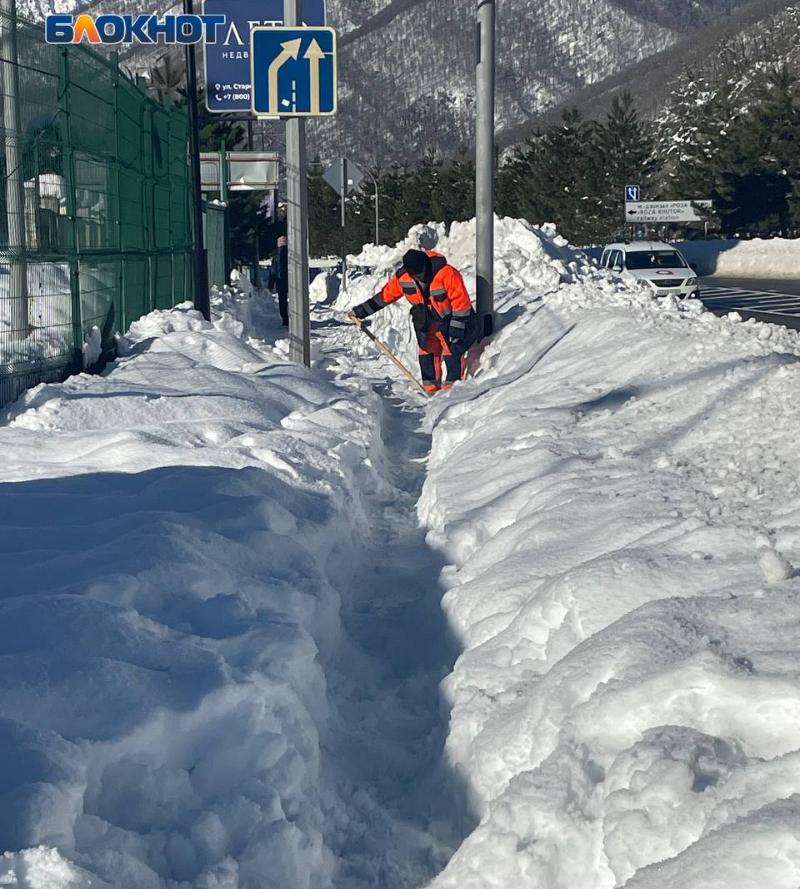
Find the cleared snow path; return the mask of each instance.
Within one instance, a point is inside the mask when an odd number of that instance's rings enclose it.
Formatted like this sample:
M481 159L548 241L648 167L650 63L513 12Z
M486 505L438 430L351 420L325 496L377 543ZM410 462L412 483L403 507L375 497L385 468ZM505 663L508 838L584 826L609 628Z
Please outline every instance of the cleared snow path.
M441 702L439 684L451 670L460 651L440 607L443 589L438 581L444 564L441 555L429 547L417 516L417 504L425 479L431 436L420 429L424 419L423 403L409 395L406 383L388 378L375 384L382 442L378 477L386 482L385 488L371 486L365 477L361 501L371 529L340 578L342 630L339 649L325 666L331 711L328 736L323 738L323 783L329 783L335 805L328 815L335 826L327 840L339 863L333 879L337 889L419 889L439 873L477 821L469 816L464 785L441 761L450 715ZM356 330L332 324L317 326L315 333L322 336L322 351L341 381L352 375L353 385L388 374L383 358L360 354L357 374L348 360L361 344Z

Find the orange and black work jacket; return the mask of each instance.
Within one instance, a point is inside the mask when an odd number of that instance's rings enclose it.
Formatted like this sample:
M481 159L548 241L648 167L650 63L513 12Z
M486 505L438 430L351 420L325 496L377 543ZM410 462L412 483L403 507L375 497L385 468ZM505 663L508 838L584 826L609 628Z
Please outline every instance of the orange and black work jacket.
M431 260L432 270L431 282L421 289L413 277L402 266L379 293L361 305L363 315L371 315L404 296L413 305L424 305L443 331L455 339L461 339L470 321L472 305L465 283L459 271L447 263L445 257L434 251L425 251Z

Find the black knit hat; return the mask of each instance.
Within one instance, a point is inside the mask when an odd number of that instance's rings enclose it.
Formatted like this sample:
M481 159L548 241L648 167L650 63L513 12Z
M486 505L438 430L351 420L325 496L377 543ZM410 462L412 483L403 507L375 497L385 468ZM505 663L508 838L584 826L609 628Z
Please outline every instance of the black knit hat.
M424 251L412 249L405 253L403 260L403 264L406 271L414 277L423 280L429 280L430 262L429 258Z

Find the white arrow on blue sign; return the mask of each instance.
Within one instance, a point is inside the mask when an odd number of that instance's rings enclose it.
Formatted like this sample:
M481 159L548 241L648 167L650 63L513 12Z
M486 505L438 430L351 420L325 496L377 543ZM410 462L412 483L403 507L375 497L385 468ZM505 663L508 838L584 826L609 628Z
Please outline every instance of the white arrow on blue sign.
M336 32L329 28L290 28L256 27L251 30L252 92L252 110L259 115L286 117L314 117L335 115L337 106Z
M225 15L225 25L218 30L217 44L205 43L205 97L208 111L222 113L251 111L251 86L250 29L255 26L281 27L284 23L284 0L204 0L203 13L209 15ZM309 26L324 26L326 22L325 0L302 0L302 23Z
M627 185L625 188L625 202L639 202L641 198L641 190L639 185Z

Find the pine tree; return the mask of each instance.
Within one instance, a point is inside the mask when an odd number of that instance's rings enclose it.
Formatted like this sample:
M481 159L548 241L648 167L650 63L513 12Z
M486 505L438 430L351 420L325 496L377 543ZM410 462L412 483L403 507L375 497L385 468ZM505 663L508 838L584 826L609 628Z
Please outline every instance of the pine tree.
M745 231L763 233L788 228L792 221L798 175L796 152L800 142L800 117L798 113L796 82L789 72L784 69L772 72L760 86L754 103L747 113L739 116L724 131L714 182L713 196L721 218L723 231L729 234Z
M497 211L500 215L515 218L523 217L527 215L523 207L523 192L527 181L531 175L532 154L535 150L535 140L541 137L538 131L534 136L529 138L523 146L516 146L510 151L502 162L498 171L496 181L496 199Z
M311 253L316 256L337 255L341 249L340 206L339 195L323 180L324 168L318 155L309 166L308 181L309 237Z
M616 228L624 218L624 190L627 183L639 183L647 193L654 170L653 155L653 139L648 127L642 122L634 105L632 95L627 91L615 98L604 122L597 130L598 165L602 172L601 201L601 214L609 227Z
M463 155L448 163L441 176L438 200L442 208L441 220L449 224L455 221L465 221L475 216L475 169L474 160L470 157Z

